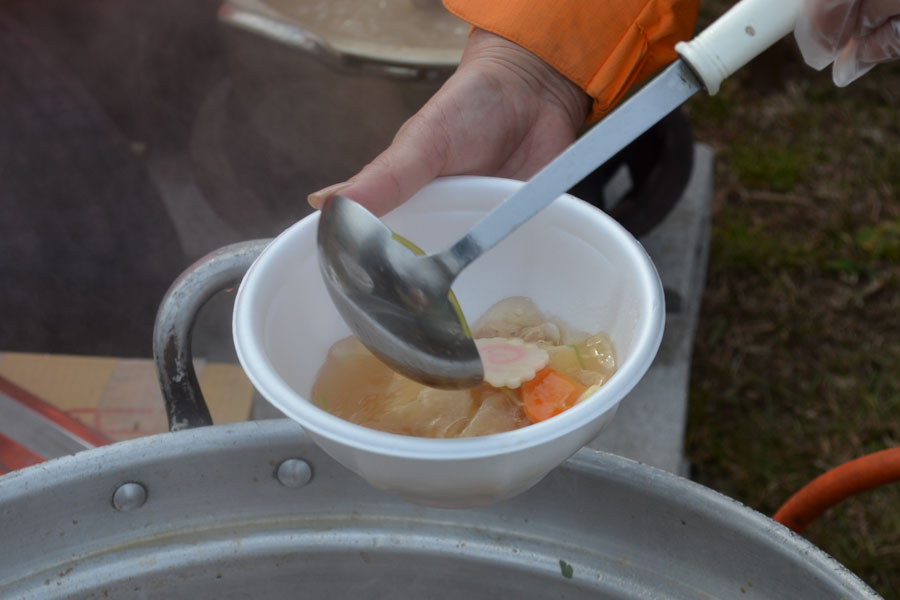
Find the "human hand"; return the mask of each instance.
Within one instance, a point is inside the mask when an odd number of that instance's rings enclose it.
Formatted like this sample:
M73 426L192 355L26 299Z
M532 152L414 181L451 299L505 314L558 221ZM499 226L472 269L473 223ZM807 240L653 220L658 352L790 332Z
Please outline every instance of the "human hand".
M404 202L426 183L437 176L471 174L527 179L573 142L577 130L585 120L591 105L591 97L535 55L510 41L477 28L470 36L458 69L426 104L402 126L389 147L348 181L330 186L308 196L309 203L317 209L326 198L338 193L350 197L379 216Z
M900 0L804 0L804 7L795 30L795 38L806 62L811 66L820 70L833 63L833 79L836 85L845 86L866 73L877 64L900 59Z

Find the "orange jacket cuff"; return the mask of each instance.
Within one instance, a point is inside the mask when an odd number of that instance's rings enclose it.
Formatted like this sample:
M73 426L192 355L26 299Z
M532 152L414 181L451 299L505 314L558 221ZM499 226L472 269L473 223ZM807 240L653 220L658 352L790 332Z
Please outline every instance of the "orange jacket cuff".
M589 94L594 100L589 122L595 121L607 113L625 95L629 88L676 58L674 43L691 38L700 0L605 0L601 3L587 0L443 0L446 8L455 15L477 27L509 39L537 55Z

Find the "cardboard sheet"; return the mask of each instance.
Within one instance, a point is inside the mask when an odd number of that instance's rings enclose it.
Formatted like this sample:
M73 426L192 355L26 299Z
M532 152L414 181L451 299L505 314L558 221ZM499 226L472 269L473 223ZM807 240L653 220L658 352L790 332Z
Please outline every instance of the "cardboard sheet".
M115 441L168 431L165 410L153 360L18 353L0 353L0 375ZM214 423L218 424L249 420L254 390L239 365L198 362L194 363L202 391L207 401Z

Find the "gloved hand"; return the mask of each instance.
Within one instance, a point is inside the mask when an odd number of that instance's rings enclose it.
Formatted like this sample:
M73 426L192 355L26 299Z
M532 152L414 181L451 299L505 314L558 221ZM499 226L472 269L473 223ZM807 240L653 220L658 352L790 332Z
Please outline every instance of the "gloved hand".
M877 64L900 58L900 0L804 0L804 7L794 33L796 40L806 62L811 66L820 70L833 63L833 80L837 86L845 86L869 71Z

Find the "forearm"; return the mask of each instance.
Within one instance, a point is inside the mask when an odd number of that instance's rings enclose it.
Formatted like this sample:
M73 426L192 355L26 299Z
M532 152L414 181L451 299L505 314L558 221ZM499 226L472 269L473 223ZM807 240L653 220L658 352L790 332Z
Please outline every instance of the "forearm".
M605 115L625 94L629 88L676 58L674 46L677 41L688 39L692 36L699 0L605 0L601 2L582 0L444 0L445 7L465 21L510 40L529 50L553 67L593 98L590 121Z

